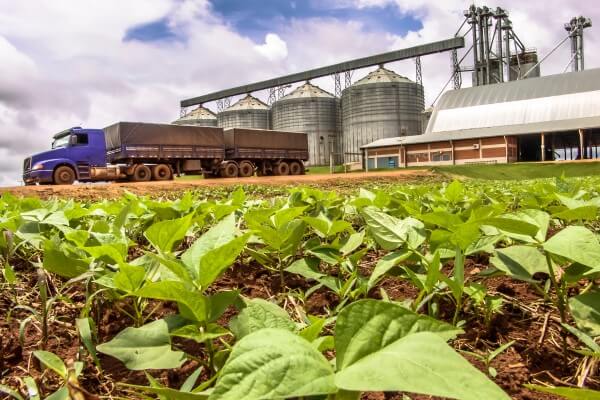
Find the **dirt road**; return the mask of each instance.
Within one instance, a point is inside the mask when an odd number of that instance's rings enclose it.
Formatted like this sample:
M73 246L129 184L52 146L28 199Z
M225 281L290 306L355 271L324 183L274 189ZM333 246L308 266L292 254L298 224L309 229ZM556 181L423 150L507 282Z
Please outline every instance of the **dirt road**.
M268 185L289 186L306 185L324 188L364 181L416 181L435 176L432 172L425 170L396 170L392 171L371 172L367 173L361 172L342 174L327 174L296 176L279 176L221 179L181 179L166 182L118 183L107 183L77 184L70 186L25 186L0 188L0 193L8 192L18 196L31 196L43 198L59 197L64 198L89 199L88 200L119 197L126 191L141 195L148 195L154 197L160 197L188 190L203 189L210 187L219 187L235 185Z

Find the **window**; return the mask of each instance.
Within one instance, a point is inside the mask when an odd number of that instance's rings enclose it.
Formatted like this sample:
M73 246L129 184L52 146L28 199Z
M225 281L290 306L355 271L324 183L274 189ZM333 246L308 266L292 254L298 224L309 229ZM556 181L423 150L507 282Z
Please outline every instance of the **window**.
M87 134L79 133L75 135L77 139L76 141L76 145L87 145L88 143L88 136Z
M55 139L52 144L52 149L60 148L65 147L68 145L70 138L69 134L64 136L62 136Z
M437 151L433 152L432 150L431 155L431 161L451 161L452 156L450 151Z
M398 157L379 157L377 160L377 168L396 168L398 163Z
M409 153L411 154L407 154L407 161L412 163L413 162L425 162L429 161L429 153Z

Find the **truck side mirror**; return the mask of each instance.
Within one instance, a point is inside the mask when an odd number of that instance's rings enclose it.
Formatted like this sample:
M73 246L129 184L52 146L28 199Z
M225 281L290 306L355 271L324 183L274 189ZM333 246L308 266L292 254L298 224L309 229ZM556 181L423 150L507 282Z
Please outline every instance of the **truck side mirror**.
M74 146L78 144L78 139L76 135L71 135L69 139L69 144L72 146Z

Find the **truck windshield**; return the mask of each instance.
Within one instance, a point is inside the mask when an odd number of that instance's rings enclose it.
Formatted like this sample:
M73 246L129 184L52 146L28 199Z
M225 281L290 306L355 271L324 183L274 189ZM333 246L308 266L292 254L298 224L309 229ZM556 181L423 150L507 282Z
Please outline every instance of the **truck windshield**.
M66 136L59 137L54 140L52 144L52 149L58 148L65 147L69 144L70 135L64 135Z

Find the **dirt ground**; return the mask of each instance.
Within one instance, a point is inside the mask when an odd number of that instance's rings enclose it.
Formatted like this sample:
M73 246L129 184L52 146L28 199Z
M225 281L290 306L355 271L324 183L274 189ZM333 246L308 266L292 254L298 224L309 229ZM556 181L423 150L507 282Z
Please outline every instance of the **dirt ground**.
M199 179L195 180L185 179L163 182L140 182L134 183L130 182L116 183L93 183L58 186L49 185L33 186L24 186L0 188L0 194L5 192L24 197L31 196L43 198L60 197L83 199L115 198L121 196L125 191L140 195L150 195L154 197L158 197L184 191L216 186L247 185L269 185L288 186L303 185L330 186L339 183L369 181L417 181L436 176L432 171L425 170L403 170L368 172L358 172L343 174L328 174L293 176L278 176L239 178Z

